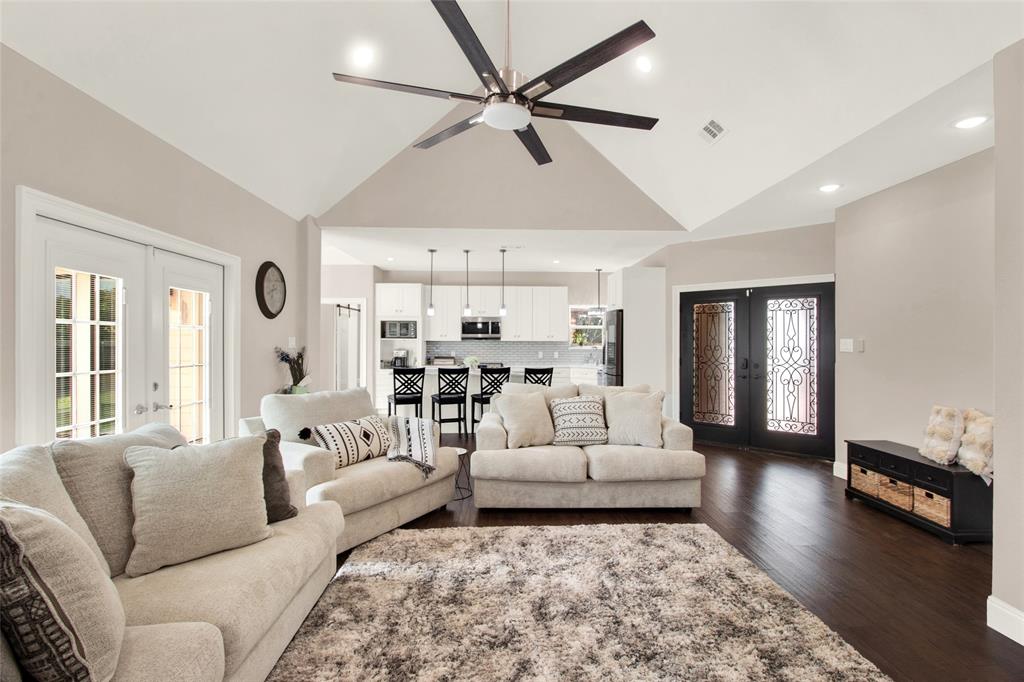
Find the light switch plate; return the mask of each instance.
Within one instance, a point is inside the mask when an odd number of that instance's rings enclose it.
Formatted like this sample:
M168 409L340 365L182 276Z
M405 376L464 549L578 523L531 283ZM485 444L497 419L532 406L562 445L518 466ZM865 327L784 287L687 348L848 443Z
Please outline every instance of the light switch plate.
M850 338L841 338L839 345L839 352L846 353L850 353L854 352L854 339Z
M297 347L296 344L296 338L294 337L288 337L288 349L294 349Z
M553 357L554 359L558 359L559 355L560 354L556 351L553 352Z
M538 359L543 359L543 353L542 351L538 351L537 354Z

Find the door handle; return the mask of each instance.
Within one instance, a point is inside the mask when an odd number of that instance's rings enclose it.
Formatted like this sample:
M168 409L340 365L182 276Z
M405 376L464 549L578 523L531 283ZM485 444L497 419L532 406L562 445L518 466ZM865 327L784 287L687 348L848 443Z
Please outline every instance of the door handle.
M763 378L763 375L759 374L754 374L753 378L756 380L759 379Z
M152 406L153 412L157 412L161 410L169 410L173 408L173 405L171 404L164 405L154 401Z
M135 415L140 415L145 413L150 410L144 405L140 403L136 405L133 411Z

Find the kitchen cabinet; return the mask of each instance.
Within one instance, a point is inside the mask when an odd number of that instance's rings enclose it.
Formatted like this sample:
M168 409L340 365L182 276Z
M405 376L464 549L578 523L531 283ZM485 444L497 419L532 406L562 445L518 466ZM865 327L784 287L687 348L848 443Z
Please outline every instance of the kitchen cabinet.
M499 313L501 294L500 287L494 286L469 286L469 304L471 311L471 316L476 317L497 317Z
M546 341L569 342L569 315L568 292L567 287L534 287L533 292L532 341Z
M607 309L622 309L622 271L610 273L607 282Z
M533 287L506 287L505 293L507 314L502 321L502 341L531 341L533 336Z
M425 341L456 341L461 339L462 293L462 289L457 286L434 286L433 291L433 301L435 312L434 316L426 316L426 310L430 300L430 287L423 287L423 305L425 325Z
M382 284L375 285L375 314L378 319L407 318L419 318L422 308L422 284Z

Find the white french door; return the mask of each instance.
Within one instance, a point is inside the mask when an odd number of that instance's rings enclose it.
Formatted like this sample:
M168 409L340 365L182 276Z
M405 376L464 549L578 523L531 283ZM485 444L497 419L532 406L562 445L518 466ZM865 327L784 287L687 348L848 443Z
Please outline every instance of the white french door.
M225 278L223 266L36 214L19 259L18 346L19 369L17 435L18 443L47 442L56 438L85 438L124 432L153 421L171 422L191 442L207 442L225 437Z

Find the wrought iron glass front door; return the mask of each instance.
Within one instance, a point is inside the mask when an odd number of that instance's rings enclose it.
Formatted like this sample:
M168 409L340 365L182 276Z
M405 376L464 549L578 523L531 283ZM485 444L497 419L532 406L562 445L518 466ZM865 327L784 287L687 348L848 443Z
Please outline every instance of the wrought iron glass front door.
M681 295L681 420L692 427L698 440L741 445L825 457L834 457L834 284L819 284L695 293Z

